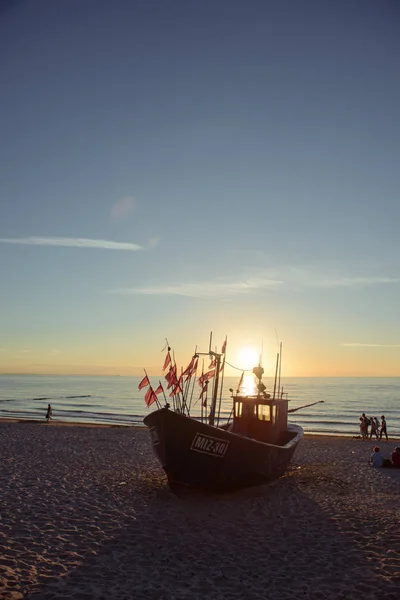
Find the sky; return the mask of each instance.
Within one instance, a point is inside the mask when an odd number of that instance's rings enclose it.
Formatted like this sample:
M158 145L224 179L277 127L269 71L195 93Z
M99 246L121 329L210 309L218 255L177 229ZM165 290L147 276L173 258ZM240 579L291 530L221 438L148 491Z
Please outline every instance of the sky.
M195 349L207 352L212 331L212 347L219 349L227 336L227 361L241 369L245 347L262 354L266 375L273 374L279 342L283 344L282 374L286 376L400 376L400 204L398 199L400 186L400 5L394 0L202 0L34 0L2 0L0 10L0 373L99 374L133 375L161 373L166 338L184 367Z

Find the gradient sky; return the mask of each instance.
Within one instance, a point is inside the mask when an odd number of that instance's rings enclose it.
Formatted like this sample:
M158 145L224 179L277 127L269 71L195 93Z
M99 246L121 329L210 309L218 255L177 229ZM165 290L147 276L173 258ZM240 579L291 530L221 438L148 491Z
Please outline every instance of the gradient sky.
M400 245L400 117L400 5L394 0L262 0L141 0L3 0L0 10L0 372L134 374L160 372L164 338L168 338L179 363L187 363L195 345L207 350L210 330L218 347L228 335L228 360L237 365L242 347L263 348L266 373L272 375L278 339L284 343L283 374L290 376L400 376Z

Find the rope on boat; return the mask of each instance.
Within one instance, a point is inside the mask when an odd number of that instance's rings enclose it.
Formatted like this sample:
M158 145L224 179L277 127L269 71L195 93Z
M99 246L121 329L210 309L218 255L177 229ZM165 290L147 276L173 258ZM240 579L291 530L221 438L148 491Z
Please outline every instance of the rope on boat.
M325 400L321 400L310 404L305 405L295 408L289 410L286 412L291 413L295 412L298 410L315 405L316 404L325 402L323 401Z

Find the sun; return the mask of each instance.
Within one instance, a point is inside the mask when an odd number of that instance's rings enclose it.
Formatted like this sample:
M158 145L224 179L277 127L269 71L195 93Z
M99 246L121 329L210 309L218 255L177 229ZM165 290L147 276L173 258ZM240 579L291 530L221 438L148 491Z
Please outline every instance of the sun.
M244 347L239 351L238 356L238 368L245 370L249 370L253 368L258 365L260 359L259 354L255 348L251 347Z

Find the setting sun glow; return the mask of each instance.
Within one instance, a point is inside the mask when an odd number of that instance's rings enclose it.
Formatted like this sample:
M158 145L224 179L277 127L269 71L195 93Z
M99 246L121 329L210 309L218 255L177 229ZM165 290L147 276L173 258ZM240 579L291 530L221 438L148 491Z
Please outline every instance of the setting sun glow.
M251 347L245 347L240 350L238 354L238 358L237 365L240 369L247 370L253 369L254 367L258 365L260 359L259 354L257 350Z

